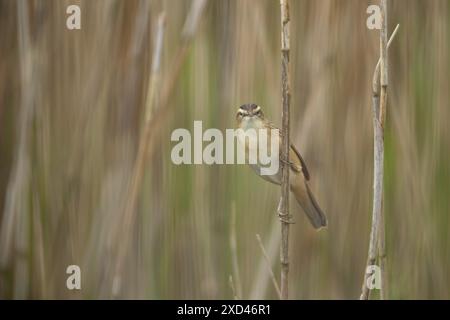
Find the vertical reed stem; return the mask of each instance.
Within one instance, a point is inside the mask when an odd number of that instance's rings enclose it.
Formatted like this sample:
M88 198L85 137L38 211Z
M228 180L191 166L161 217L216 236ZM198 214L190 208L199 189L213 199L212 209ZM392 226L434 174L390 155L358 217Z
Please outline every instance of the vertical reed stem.
M289 148L289 119L290 99L289 76L289 52L290 48L289 27L289 20L290 22L288 0L280 0L281 12L281 54L282 58L281 69L282 95L282 146L281 150L282 156L282 175L281 196L279 210L279 215L281 219L281 250L280 254L281 270L281 299L288 299L288 284L289 262L288 250L289 238L289 166L285 164L288 162Z
M388 73L387 39L387 0L381 0L382 22L382 28L380 34L380 48L381 66L380 81L381 85L380 106L380 115L379 119L381 126L381 130L382 148L378 151L381 155L381 183L381 193L379 201L379 214L380 224L378 238L378 251L381 274L381 288L380 299L387 299L386 274L386 264L385 241L385 226L383 206L383 170L384 148L384 131L386 115L387 101Z
M375 69L372 84L372 102L373 114L374 136L374 172L372 224L369 244L368 257L360 300L368 300L370 292L367 283L369 278L368 267L376 264L377 256L381 265L381 299L386 299L385 241L385 234L383 208L383 189L384 167L384 128L387 99L388 73L387 52L388 45L387 36L387 0L381 0L382 27L380 31L380 60ZM398 25L392 35L389 44L396 33Z

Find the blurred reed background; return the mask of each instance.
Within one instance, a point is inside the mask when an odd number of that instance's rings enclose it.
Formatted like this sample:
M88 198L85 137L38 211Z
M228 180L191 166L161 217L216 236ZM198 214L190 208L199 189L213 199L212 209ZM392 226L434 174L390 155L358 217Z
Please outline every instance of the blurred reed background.
M281 189L258 178L248 167L240 165L203 165L175 166L170 159L172 129L193 128L193 120L203 120L203 127L233 128L237 106L249 102L258 103L278 126L281 114L279 2L274 0L232 1L207 1L192 41L186 45L182 32L192 1L99 0L95 1L0 0L0 298L78 298L213 299L234 297L229 282L230 275L241 298L277 298L255 234L260 234L277 277L279 273L279 223L276 210ZM375 1L345 0L291 1L291 46L292 103L291 138L301 151L312 175L312 187L329 220L329 227L317 233L310 227L297 203L290 203L296 224L291 227L290 252L290 297L296 299L358 299L366 260L370 227L373 159L371 106L370 101L372 75L379 53L379 32L366 29L366 7ZM450 298L449 143L450 1L393 0L389 2L389 35L398 22L401 27L390 49L390 78L386 135L385 200L389 290L390 298L407 299ZM154 132L130 229L124 228L124 210L144 116L157 23L160 12L165 12L166 22L160 74L152 116L162 115ZM81 31L66 30L66 6L80 4L82 14ZM82 291L66 290L67 265L80 265L82 274ZM115 287L115 266L120 246L126 250L119 285ZM161 93L175 74L175 81L165 106L158 104ZM187 51L178 75L173 71L178 52ZM234 211L236 251L232 247Z

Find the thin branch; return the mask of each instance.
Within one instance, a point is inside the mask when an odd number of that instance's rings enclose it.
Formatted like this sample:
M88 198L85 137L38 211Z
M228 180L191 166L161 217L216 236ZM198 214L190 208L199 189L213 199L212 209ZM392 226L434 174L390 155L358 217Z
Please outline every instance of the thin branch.
M380 71L381 57L380 57L377 63L373 74L372 85L372 96L380 97L379 96L380 76ZM398 31L400 25L398 24L397 23L396 27L392 33L389 40L387 44L387 48L389 48ZM377 98L376 105L376 110L375 108L377 115L379 112L379 101Z
M282 178L280 203L278 212L281 220L281 250L280 254L281 270L281 299L288 299L288 284L289 262L288 250L289 238L289 176L289 166L285 165L289 157L289 120L290 98L289 75L289 64L290 42L289 29L290 23L288 0L280 0L281 14L281 71L282 93L282 139L281 157L286 161L282 161Z
M375 68L372 84L372 103L373 115L374 137L374 183L373 187L374 191L373 200L372 223L369 244L368 257L364 275L364 279L362 287L361 300L368 300L370 292L367 283L369 276L367 272L367 267L375 264L378 255L381 265L381 299L386 298L386 284L385 255L384 215L382 206L383 202L384 149L384 126L386 110L388 78L388 72L387 49L398 30L399 24L395 29L388 43L387 38L387 0L381 0L382 22L382 28L380 32L380 59ZM381 85L381 95L380 92L380 83Z
M397 24L394 30L391 35L387 44L387 48L389 48L392 42L398 31L400 24ZM377 62L375 70L374 75L376 74L377 75L376 79L379 80L379 70L381 62L381 56Z
M259 234L256 234L256 237L259 244L265 260L267 264L268 270L275 289L280 300L282 298L281 296L281 292L276 279L274 273L272 269L270 260L263 245L261 238Z
M249 296L249 300L259 300L264 299L270 280L270 275L266 271L266 261L262 255L255 269L253 283ZM281 234L279 230L279 224L274 222L271 226L266 242L266 252L271 262L277 261L277 255L279 258L279 246L281 239ZM273 263L269 264L272 265Z

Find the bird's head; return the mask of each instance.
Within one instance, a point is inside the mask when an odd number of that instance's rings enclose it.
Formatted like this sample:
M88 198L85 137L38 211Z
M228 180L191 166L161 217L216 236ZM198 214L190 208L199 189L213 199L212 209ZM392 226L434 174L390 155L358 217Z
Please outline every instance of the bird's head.
M247 104L241 105L237 111L236 118L238 122L239 123L244 120L255 120L257 119L262 120L264 119L264 115L261 109L261 107L255 104L251 103L252 104Z

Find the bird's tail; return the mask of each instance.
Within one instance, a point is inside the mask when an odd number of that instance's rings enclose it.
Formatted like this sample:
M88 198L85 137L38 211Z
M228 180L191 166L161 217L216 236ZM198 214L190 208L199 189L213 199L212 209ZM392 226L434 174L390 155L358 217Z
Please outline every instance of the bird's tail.
M297 201L303 209L314 228L319 229L319 228L327 226L327 219L325 214L320 208L311 191L307 183L303 182L298 184L291 185L291 190L294 194Z

